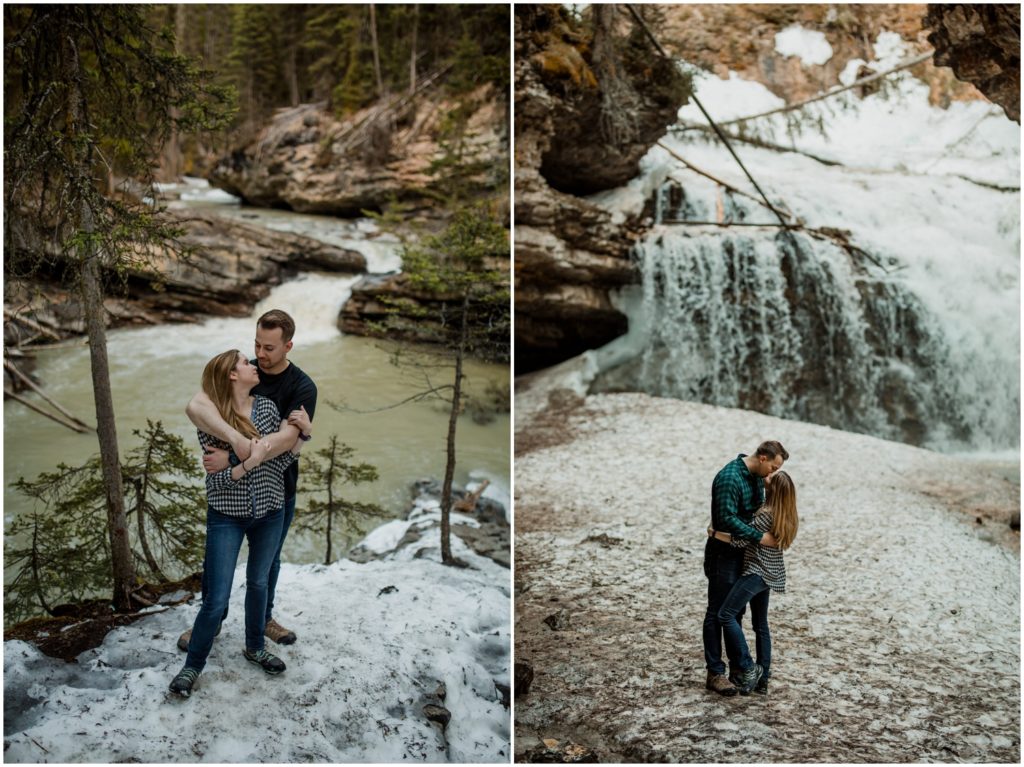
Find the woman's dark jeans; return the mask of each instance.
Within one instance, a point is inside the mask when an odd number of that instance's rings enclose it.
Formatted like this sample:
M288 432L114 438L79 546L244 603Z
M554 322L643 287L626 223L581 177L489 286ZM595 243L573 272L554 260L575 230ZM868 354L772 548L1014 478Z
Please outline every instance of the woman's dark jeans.
M727 652L730 658L734 662L744 671L752 667L753 663L745 637L738 620L748 602L751 608L751 620L756 639L757 663L763 667L763 676L768 679L771 659L771 640L767 616L768 612L770 589L761 576L756 574L747 574L738 579L724 601L718 613L718 618L723 628Z
M708 604L704 619L702 632L706 665L709 672L716 674L725 674L725 666L722 660L722 626L718 616L720 609L742 571L744 550L709 537L705 548L704 571L708 581ZM738 671L737 658L729 651L730 673ZM742 609L737 616L737 620L742 620Z
M215 634L227 608L238 556L243 538L248 539L249 549L246 572L245 615L245 649L259 650L264 648L264 633L269 574L272 562L279 547L281 528L284 515L282 509L260 519L231 517L208 508L204 578L206 589L201 609L196 617L185 666L201 671L204 667L213 643Z

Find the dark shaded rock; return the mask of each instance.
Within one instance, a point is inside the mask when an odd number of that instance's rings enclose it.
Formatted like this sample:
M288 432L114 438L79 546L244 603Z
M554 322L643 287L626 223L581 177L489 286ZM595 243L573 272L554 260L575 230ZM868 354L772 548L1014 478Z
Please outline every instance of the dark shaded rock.
M603 344L627 332L627 318L610 303L609 291L637 281L629 253L637 233L632 222L613 222L609 213L576 196L620 185L637 174L637 161L664 131L685 99L673 86L665 90L662 83L676 83L674 75L663 77L661 58L653 53L645 61L643 79L627 67L627 74L639 100L637 108L629 111L637 129L628 142L604 141L597 129L602 98L600 68L593 69L584 33L571 29L557 6L517 6L515 16L515 104L516 118L515 189L515 314L516 374L520 374L546 367Z
M380 589L377 596L379 597L385 594L395 593L398 592L398 588L392 585L390 585L381 589Z
M562 631L570 628L570 620L568 612L564 608L547 617L542 621L554 631Z
M591 535L584 539L581 543L597 543L603 548L609 548L613 546L617 546L623 544L623 539L610 536L603 533L598 535Z
M443 706L428 704L423 707L423 712L427 719L441 725L442 730L446 728L451 719L451 712Z
M495 682L495 687L501 698L502 705L505 709L509 709L511 700L511 691L509 685L503 684L499 682Z
M934 62L936 66L950 66L959 80L970 82L990 100L1002 106L1008 117L1020 124L1020 37L1021 9L1019 4L930 4L923 26L932 30L927 39L935 48Z
M368 275L351 288L351 296L342 308L337 321L338 328L344 333L367 336L380 336L376 326L386 321L388 325L387 337L392 340L426 343L450 342L459 328L445 315L446 307L451 305L453 297L430 293L412 288L406 274ZM489 356L496 361L507 362L510 356L508 325L489 321L494 307L483 300L473 300L470 305L470 325L477 327L491 328L486 346L491 352ZM493 266L507 271L510 266L506 259Z
M531 665L525 662L516 662L514 665L514 693L515 697L528 694L534 677L534 671Z
M608 41L567 21L567 11L557 6L532 5L516 7L517 83L517 139L519 126L519 90L530 83L529 98L544 99L546 94L551 127L541 159L540 172L553 188L580 196L619 186L638 174L638 162L675 119L677 110L687 102L691 91L689 80L669 61L658 54L642 34L634 34L615 48L616 63L607 65L598 54L609 49ZM613 130L616 109L629 111ZM529 67L534 77L527 79L524 68Z
M1012 530L1019 531L1020 529L1020 510L1018 509L1011 513L1009 522L1009 526Z

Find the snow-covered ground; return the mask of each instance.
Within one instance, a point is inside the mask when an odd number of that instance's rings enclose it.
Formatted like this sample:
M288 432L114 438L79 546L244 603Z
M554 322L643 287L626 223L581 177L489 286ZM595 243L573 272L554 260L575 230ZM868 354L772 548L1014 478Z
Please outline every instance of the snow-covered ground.
M1020 762L1020 536L1006 525L1011 509L1019 509L1019 461L974 461L869 437L748 412L635 394L579 396L579 358L518 383L516 398L515 662L530 662L535 673L530 694L516 698L516 757L545 739L594 747L603 761L694 762ZM706 691L701 629L708 585L702 569L712 479L722 465L766 439L780 439L792 455L786 466L798 489L800 531L787 557L787 594L772 594L773 668L770 695L727 698Z
M199 601L162 612L110 633L100 647L82 654L75 665L48 658L25 642L9 641L4 646L4 762L233 762L238 763L339 762L508 762L511 753L509 715L497 686L510 684L509 570L475 553L453 536L453 554L471 564L471 570L440 565L436 528L417 543L366 565L343 560L328 566L283 564L278 589L279 619L300 637L294 646L267 645L289 665L286 673L272 678L244 660L244 564L236 573L229 617L189 700L169 697L166 687L185 659L174 645L180 633L191 626ZM424 704L443 705L452 715L445 730L424 717ZM442 683L446 691L443 701L435 694Z

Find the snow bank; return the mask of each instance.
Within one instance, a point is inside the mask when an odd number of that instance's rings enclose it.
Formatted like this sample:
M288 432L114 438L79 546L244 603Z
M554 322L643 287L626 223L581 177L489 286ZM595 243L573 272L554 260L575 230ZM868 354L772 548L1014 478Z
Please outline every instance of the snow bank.
M329 565L282 565L278 594L280 620L299 635L296 645L268 647L289 665L282 676L269 677L243 659L244 619L244 564L236 572L229 616L190 700L169 697L166 687L185 659L175 646L178 635L192 625L199 602L162 612L110 633L102 646L82 654L75 665L49 659L24 642L4 643L5 761L10 762L437 762L508 762L510 751L509 714L496 683L508 687L510 638L508 570L474 553L453 536L453 553L475 569L448 568L437 563L433 536L389 559L360 564L345 560ZM424 717L423 704L439 702L434 693L442 682L447 690L443 704L452 714L445 732Z

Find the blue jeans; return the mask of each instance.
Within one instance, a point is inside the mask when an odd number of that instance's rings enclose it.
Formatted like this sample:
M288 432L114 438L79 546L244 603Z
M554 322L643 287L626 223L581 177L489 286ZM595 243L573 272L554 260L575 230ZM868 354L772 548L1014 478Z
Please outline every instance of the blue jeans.
M271 620L278 577L280 569L280 555L291 524L294 518L296 506L296 496L292 495L285 498L284 513L280 536L269 574L269 581L266 608L266 623Z
M743 562L743 549L737 548L713 538L709 538L705 547L704 570L708 580L708 604L703 623L703 640L706 665L709 672L716 674L725 674L725 667L722 661L722 626L718 616L721 607L741 573ZM726 645L730 667L730 674L737 672L739 667L735 658ZM743 613L741 608L736 617L737 622L741 620Z
M283 509L259 519L230 517L210 508L207 515L207 533L204 569L204 583L206 590L201 608L194 624L185 665L200 671L204 668L219 624L226 613L238 556L243 538L248 539L249 549L246 571L245 620L245 649L256 650L263 649L266 606L269 570L280 539Z
M280 566L280 555L291 524L294 518L296 503L296 496L292 495L285 498L284 516L279 540L269 574L266 615L266 623L272 619L272 612ZM201 582L202 601L206 602L208 589L206 572L207 568L205 560ZM221 621L226 620L229 608L225 605Z
M769 671L771 659L771 640L767 617L768 613L770 589L761 576L753 573L739 577L719 610L718 617L723 627L727 651L731 660L735 658L741 670L748 670L753 664L745 637L737 618L743 611L748 601L751 608L751 620L756 639L757 663L762 666L765 679L770 676Z

